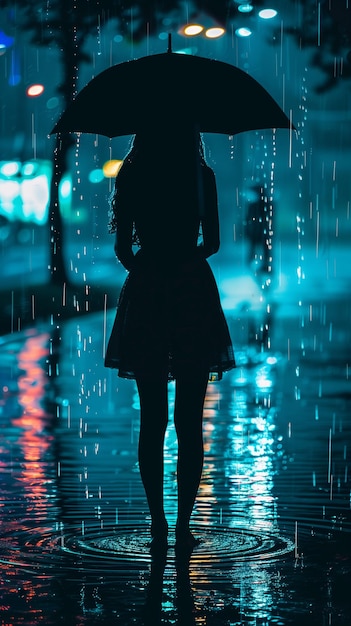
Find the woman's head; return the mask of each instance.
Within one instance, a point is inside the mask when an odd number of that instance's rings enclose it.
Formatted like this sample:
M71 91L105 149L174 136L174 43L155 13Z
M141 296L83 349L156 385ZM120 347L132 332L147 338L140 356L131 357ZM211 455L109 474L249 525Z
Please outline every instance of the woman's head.
M200 155L203 160L204 156L203 143L200 133L192 128L184 128L184 126L176 125L172 127L146 129L137 133L134 137L130 156L151 159L180 160L185 161L192 160Z
M110 232L115 232L117 223L116 218L118 191L130 184L131 176L135 176L136 186L144 185L147 181L147 188L164 194L165 188L170 195L179 187L179 180L182 179L182 189L193 190L196 195L201 177L201 166L206 164L202 139L200 133L191 128L177 127L173 125L172 128L167 127L151 128L140 131L133 138L131 149L126 156L122 167L117 175L114 190L110 199L111 212L110 217Z

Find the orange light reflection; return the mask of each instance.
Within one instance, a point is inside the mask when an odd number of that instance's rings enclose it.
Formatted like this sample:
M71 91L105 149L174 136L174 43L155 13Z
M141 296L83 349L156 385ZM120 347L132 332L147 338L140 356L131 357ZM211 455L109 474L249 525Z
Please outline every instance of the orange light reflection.
M20 416L11 421L21 432L18 443L22 450L23 458L21 469L16 475L16 479L22 483L25 490L26 497L32 500L40 500L39 506L42 510L43 499L47 494L46 484L47 480L46 471L45 456L53 438L45 430L48 416L43 406L43 400L48 379L43 367L43 363L48 354L49 335L45 333L35 336L30 336L25 342L18 356L18 367L22 373L18 379L18 401L23 410Z

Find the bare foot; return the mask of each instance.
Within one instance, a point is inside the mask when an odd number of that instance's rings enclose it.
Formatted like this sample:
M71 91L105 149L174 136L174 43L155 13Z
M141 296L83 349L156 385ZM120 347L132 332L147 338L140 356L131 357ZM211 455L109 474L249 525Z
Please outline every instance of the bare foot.
M149 549L150 548L151 553L162 552L167 549L168 525L166 520L161 520L163 521L152 522L151 527L151 540L148 544Z
M156 556L154 557L159 556L166 555L168 548L167 535L163 536L155 537L154 536L148 544L147 544L150 550L151 555Z
M193 549L201 543L201 540L193 535L189 529L179 530L181 529L176 529L176 549L191 553Z

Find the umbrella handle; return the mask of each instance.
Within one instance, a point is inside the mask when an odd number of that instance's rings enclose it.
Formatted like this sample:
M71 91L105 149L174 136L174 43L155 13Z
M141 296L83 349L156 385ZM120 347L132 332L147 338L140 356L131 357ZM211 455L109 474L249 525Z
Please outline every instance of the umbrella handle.
M167 51L168 53L172 53L172 34L170 33L168 33L168 47Z

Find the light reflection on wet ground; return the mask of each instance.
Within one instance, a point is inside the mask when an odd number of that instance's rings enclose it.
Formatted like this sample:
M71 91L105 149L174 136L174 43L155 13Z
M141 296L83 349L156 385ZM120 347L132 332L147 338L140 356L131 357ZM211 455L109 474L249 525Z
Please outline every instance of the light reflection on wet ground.
M203 540L188 564L176 561L171 534L167 560L151 562L148 546L148 513L137 465L138 401L134 382L121 380L103 366L104 315L77 318L59 328L41 326L4 339L1 349L1 498L0 539L2 568L1 595L2 624L103 624L264 625L268 624L349 625L351 614L348 598L348 582L351 571L351 530L349 465L350 441L349 308L330 302L298 312L300 317L276 319L271 331L271 351L260 352L253 342L248 318L231 320L238 365L222 382L209 385L204 414L205 458L204 473L193 518L195 528ZM172 526L176 513L176 435L171 423L166 438L166 514ZM174 400L174 387L170 385L170 406ZM112 323L113 312L108 314L107 325Z

